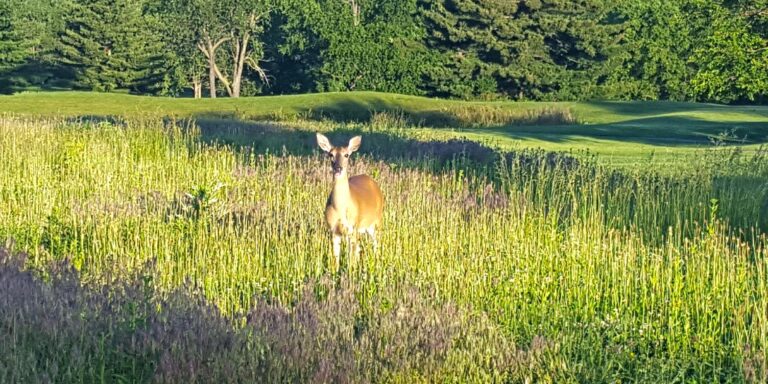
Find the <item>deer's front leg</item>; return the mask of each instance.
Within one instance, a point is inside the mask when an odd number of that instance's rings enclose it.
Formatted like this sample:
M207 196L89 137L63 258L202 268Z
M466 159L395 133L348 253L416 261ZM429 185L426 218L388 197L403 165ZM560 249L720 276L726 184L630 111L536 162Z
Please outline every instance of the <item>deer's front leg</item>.
M347 248L348 254L350 258L353 256L358 256L360 251L358 242L356 236L356 230L353 225L349 224L345 225L346 230L345 234L347 238Z
M350 259L359 257L360 251L360 246L359 242L354 233L348 233L347 236L347 254Z
M341 243L342 239L341 235L335 232L334 232L332 236L333 254L335 258L337 268L339 266L340 260Z
M375 228L373 225L368 228L364 231L370 236L371 239L374 253L378 252L378 242L376 236L376 232Z

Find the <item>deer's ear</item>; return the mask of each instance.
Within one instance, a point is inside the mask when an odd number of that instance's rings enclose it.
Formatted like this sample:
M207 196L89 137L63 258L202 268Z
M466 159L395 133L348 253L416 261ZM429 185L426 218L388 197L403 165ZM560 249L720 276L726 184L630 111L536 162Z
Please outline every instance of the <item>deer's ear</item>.
M328 138L322 134L320 133L316 133L316 137L318 145L322 150L326 152L330 152L331 151L333 147Z
M351 138L348 145L348 149L349 153L355 152L359 149L361 142L361 136L356 136L352 138Z

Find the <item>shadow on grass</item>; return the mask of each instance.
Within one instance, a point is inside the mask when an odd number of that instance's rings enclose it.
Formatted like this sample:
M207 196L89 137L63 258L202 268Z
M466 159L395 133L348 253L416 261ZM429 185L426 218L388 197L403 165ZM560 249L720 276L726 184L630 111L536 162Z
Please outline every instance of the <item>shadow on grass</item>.
M720 214L736 227L747 228L754 226L768 231L768 215L762 213L768 206L768 184L763 169L767 168L764 160L754 165L744 164L738 165L740 170L732 169L727 159L717 160L714 152L710 154L710 165L720 167L716 172L704 173L685 178L658 175L653 172L641 175L630 174L617 170L598 169L590 159L582 160L563 154L541 151L508 152L496 150L477 142L463 139L440 140L418 140L393 132L356 129L341 126L330 132L324 132L335 145L343 145L354 135L362 135L361 154L369 161L381 161L401 167L437 174L459 171L468 177L479 176L498 187L525 188L538 184L563 183L578 193L590 191L597 176L609 176L610 182L599 187L609 194L614 190L626 190L625 202L629 207L621 225L637 225L644 221L641 213L652 209L665 197L689 202L672 210L663 209L658 212L659 216L647 221L661 228L706 220L706 212L693 213L700 204L708 204L711 198L721 199ZM253 123L217 120L198 120L204 141L225 143L235 147L251 149L257 153L286 154L308 156L319 154L314 131L277 123ZM531 201L547 211L557 205L559 223L567 226L579 199L575 197L573 202L559 206L556 201ZM658 189L654 196L639 198L650 185ZM514 187L506 184L513 179ZM655 228L649 228L651 234L655 234Z
M570 156L549 152L531 150L519 152L506 151L502 152L477 142L465 139L435 140L419 140L401 135L394 131L376 131L342 126L329 132L322 131L334 145L345 145L352 136L362 135L362 146L358 152L370 159L435 172L460 166L468 171L473 168L491 170L502 157L508 163L523 166L562 166L568 169L578 166L580 161ZM242 149L246 148L257 153L289 154L303 156L317 154L321 152L317 145L315 132L304 128L297 128L285 123L261 123L214 119L197 119L196 123L200 127L202 139L209 143L222 143Z
M576 124L577 122L570 109L564 106L527 104L513 107L509 105L498 105L483 103L448 103L439 105L418 103L410 105L379 97L368 97L359 99L339 99L312 106L291 106L291 111L287 113L280 109L267 114L260 112L255 113L241 110L199 113L193 117L200 119L217 119L247 121L284 121L297 118L319 121L330 121L338 123L367 123L380 114L396 116L411 126L419 126L440 128L451 127L455 128L464 127L515 125L551 125Z
M524 188L531 183L565 182L577 191L589 191L595 175L613 172L621 181L618 186L604 185L606 193L617 188L628 189L627 204L632 205L638 194L649 182L661 188L660 192L689 202L672 211L665 209L653 223L664 226L674 226L686 221L679 218L689 217L689 223L706 219L704 213L690 213L714 197L723 201L720 212L735 226L745 228L756 225L764 230L768 228L768 217L761 209L768 206L768 190L764 171L731 172L727 159L709 159L709 166L723 163L723 172L702 174L685 181L685 190L690 191L689 195L683 196L678 183L682 182L680 177L662 177L651 172L646 175L630 175L617 171L599 170L590 159L582 160L563 154L530 150L515 152L499 151L472 140L454 139L445 141L415 139L396 129L378 129L371 125L340 125L328 132L329 124L319 126L335 145L343 145L354 135L362 135L363 139L360 154L368 161L379 161L399 167L437 174L456 172L467 177L480 177L482 181L506 188ZM204 118L197 118L196 123L200 129L202 140L207 143L224 143L237 150L252 151L256 153L287 154L299 156L319 155L314 130L286 123L266 123ZM565 204L558 216L565 226L577 199L571 204ZM629 210L622 222L627 225L637 224L640 216L633 214L642 210ZM658 201L646 200L636 202L640 206L655 207ZM557 201L545 201L535 202L546 210ZM649 142L654 139L649 135L634 140ZM600 129L610 129L598 126L593 135L598 135ZM765 170L765 160L756 165ZM581 127L567 127L564 129L576 129ZM507 183L513 179L513 187Z
M765 121L710 121L691 116L663 116L641 117L610 124L581 124L568 108L563 106L523 106L513 109L510 105L478 104L446 104L437 109L409 108L388 99L374 97L362 99L342 99L313 108L299 108L299 117L308 120L328 121L341 124L350 122L367 123L374 121L382 114L407 126L468 129L473 132L489 132L515 139L533 139L555 143L564 143L577 137L591 139L662 146L699 146L708 144L713 140L721 140L730 144L753 144L768 143L768 114ZM656 115L660 114L718 110L733 111L733 107L691 103L659 102L593 102L588 104L612 113L641 116L651 110ZM246 113L234 112L221 112L194 116L199 120L224 120L234 122L265 120L263 116L250 116ZM277 112L267 120L284 121L293 118ZM756 108L748 112L761 114Z
M651 111L655 114L666 113L675 113L695 111L704 111L721 110L725 112L735 111L745 111L765 116L768 120L768 108L760 105L728 105L709 103L677 102L670 101L591 101L584 104L601 109L611 113L630 115L642 115Z
M370 123L382 120L385 126L389 122L405 127L419 126L437 128L451 128L466 129L470 132L479 133L487 132L502 137L521 140L532 139L553 143L565 143L578 138L671 147L695 147L709 144L713 140L729 144L755 144L768 143L768 115L764 121L710 121L691 116L663 116L641 117L610 124L581 124L568 108L563 106L527 105L513 107L509 104L465 103L447 103L431 107L418 104L411 105L391 99L372 96L358 99L348 98L327 101L319 106L293 107L292 112L286 115L278 109L270 115L251 115L246 111L205 112L192 116L201 126L210 127L206 133L211 136L215 129L232 131L231 126L253 125L254 121L282 121L288 123L298 117L304 120L322 121L344 125L348 123ZM591 102L592 106L603 109L610 113L641 116L651 110L654 114L687 112L703 110L717 110L719 106L707 104L664 102ZM77 120L91 121L106 120L115 122L115 118L104 116L80 116ZM225 132L218 135L233 138L232 132ZM732 107L720 106L725 111L733 111Z
M741 121L729 122L715 122L685 117L654 117L626 121L613 124L551 126L504 126L473 129L472 132L487 133L512 139L523 140L533 139L553 143L566 143L577 138L670 147L701 147L711 145L714 141L732 145L768 143L768 122Z

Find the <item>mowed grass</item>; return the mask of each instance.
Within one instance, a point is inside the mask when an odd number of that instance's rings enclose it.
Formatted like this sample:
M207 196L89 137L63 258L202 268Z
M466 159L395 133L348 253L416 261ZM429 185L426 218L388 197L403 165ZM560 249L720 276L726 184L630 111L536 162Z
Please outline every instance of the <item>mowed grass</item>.
M537 152L499 153L469 142L421 143L384 115L367 124L230 125L204 128L157 118L126 118L111 123L8 115L0 120L0 238L7 238L10 252L29 254L23 263L4 255L0 275L0 381L112 381L425 382L658 382L765 381L768 344L768 240L765 236L768 164L760 151L744 160L723 147L700 152L694 174L675 178L648 171L619 172L586 159L579 160ZM363 148L354 161L354 173L370 173L380 184L387 200L378 254L366 246L360 258L343 258L341 271L334 268L322 212L331 181L326 157L307 148L316 129L337 141L362 132ZM80 273L72 276L49 265L64 260ZM138 275L138 289L123 281Z
M385 112L402 118L412 127L421 127L420 134L440 138L467 138L507 149L539 148L550 151L571 152L579 156L598 155L598 161L623 168L654 166L658 169L678 168L680 164L688 164L698 156L698 150L716 143L740 146L749 154L768 141L768 106L729 106L695 103L657 102L466 102L370 92L333 93L229 99L225 98L196 100L78 92L55 93L28 93L11 96L0 96L0 111L33 115L94 116L170 115L203 119L217 118L238 121L289 121L297 119L328 120L338 123L367 122L378 113Z

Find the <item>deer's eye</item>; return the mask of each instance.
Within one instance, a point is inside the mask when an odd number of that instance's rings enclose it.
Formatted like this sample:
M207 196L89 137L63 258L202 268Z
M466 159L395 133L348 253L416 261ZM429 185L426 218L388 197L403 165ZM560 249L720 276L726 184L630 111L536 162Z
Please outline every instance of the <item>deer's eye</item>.
M349 154L345 154L344 157L347 158L349 157Z

